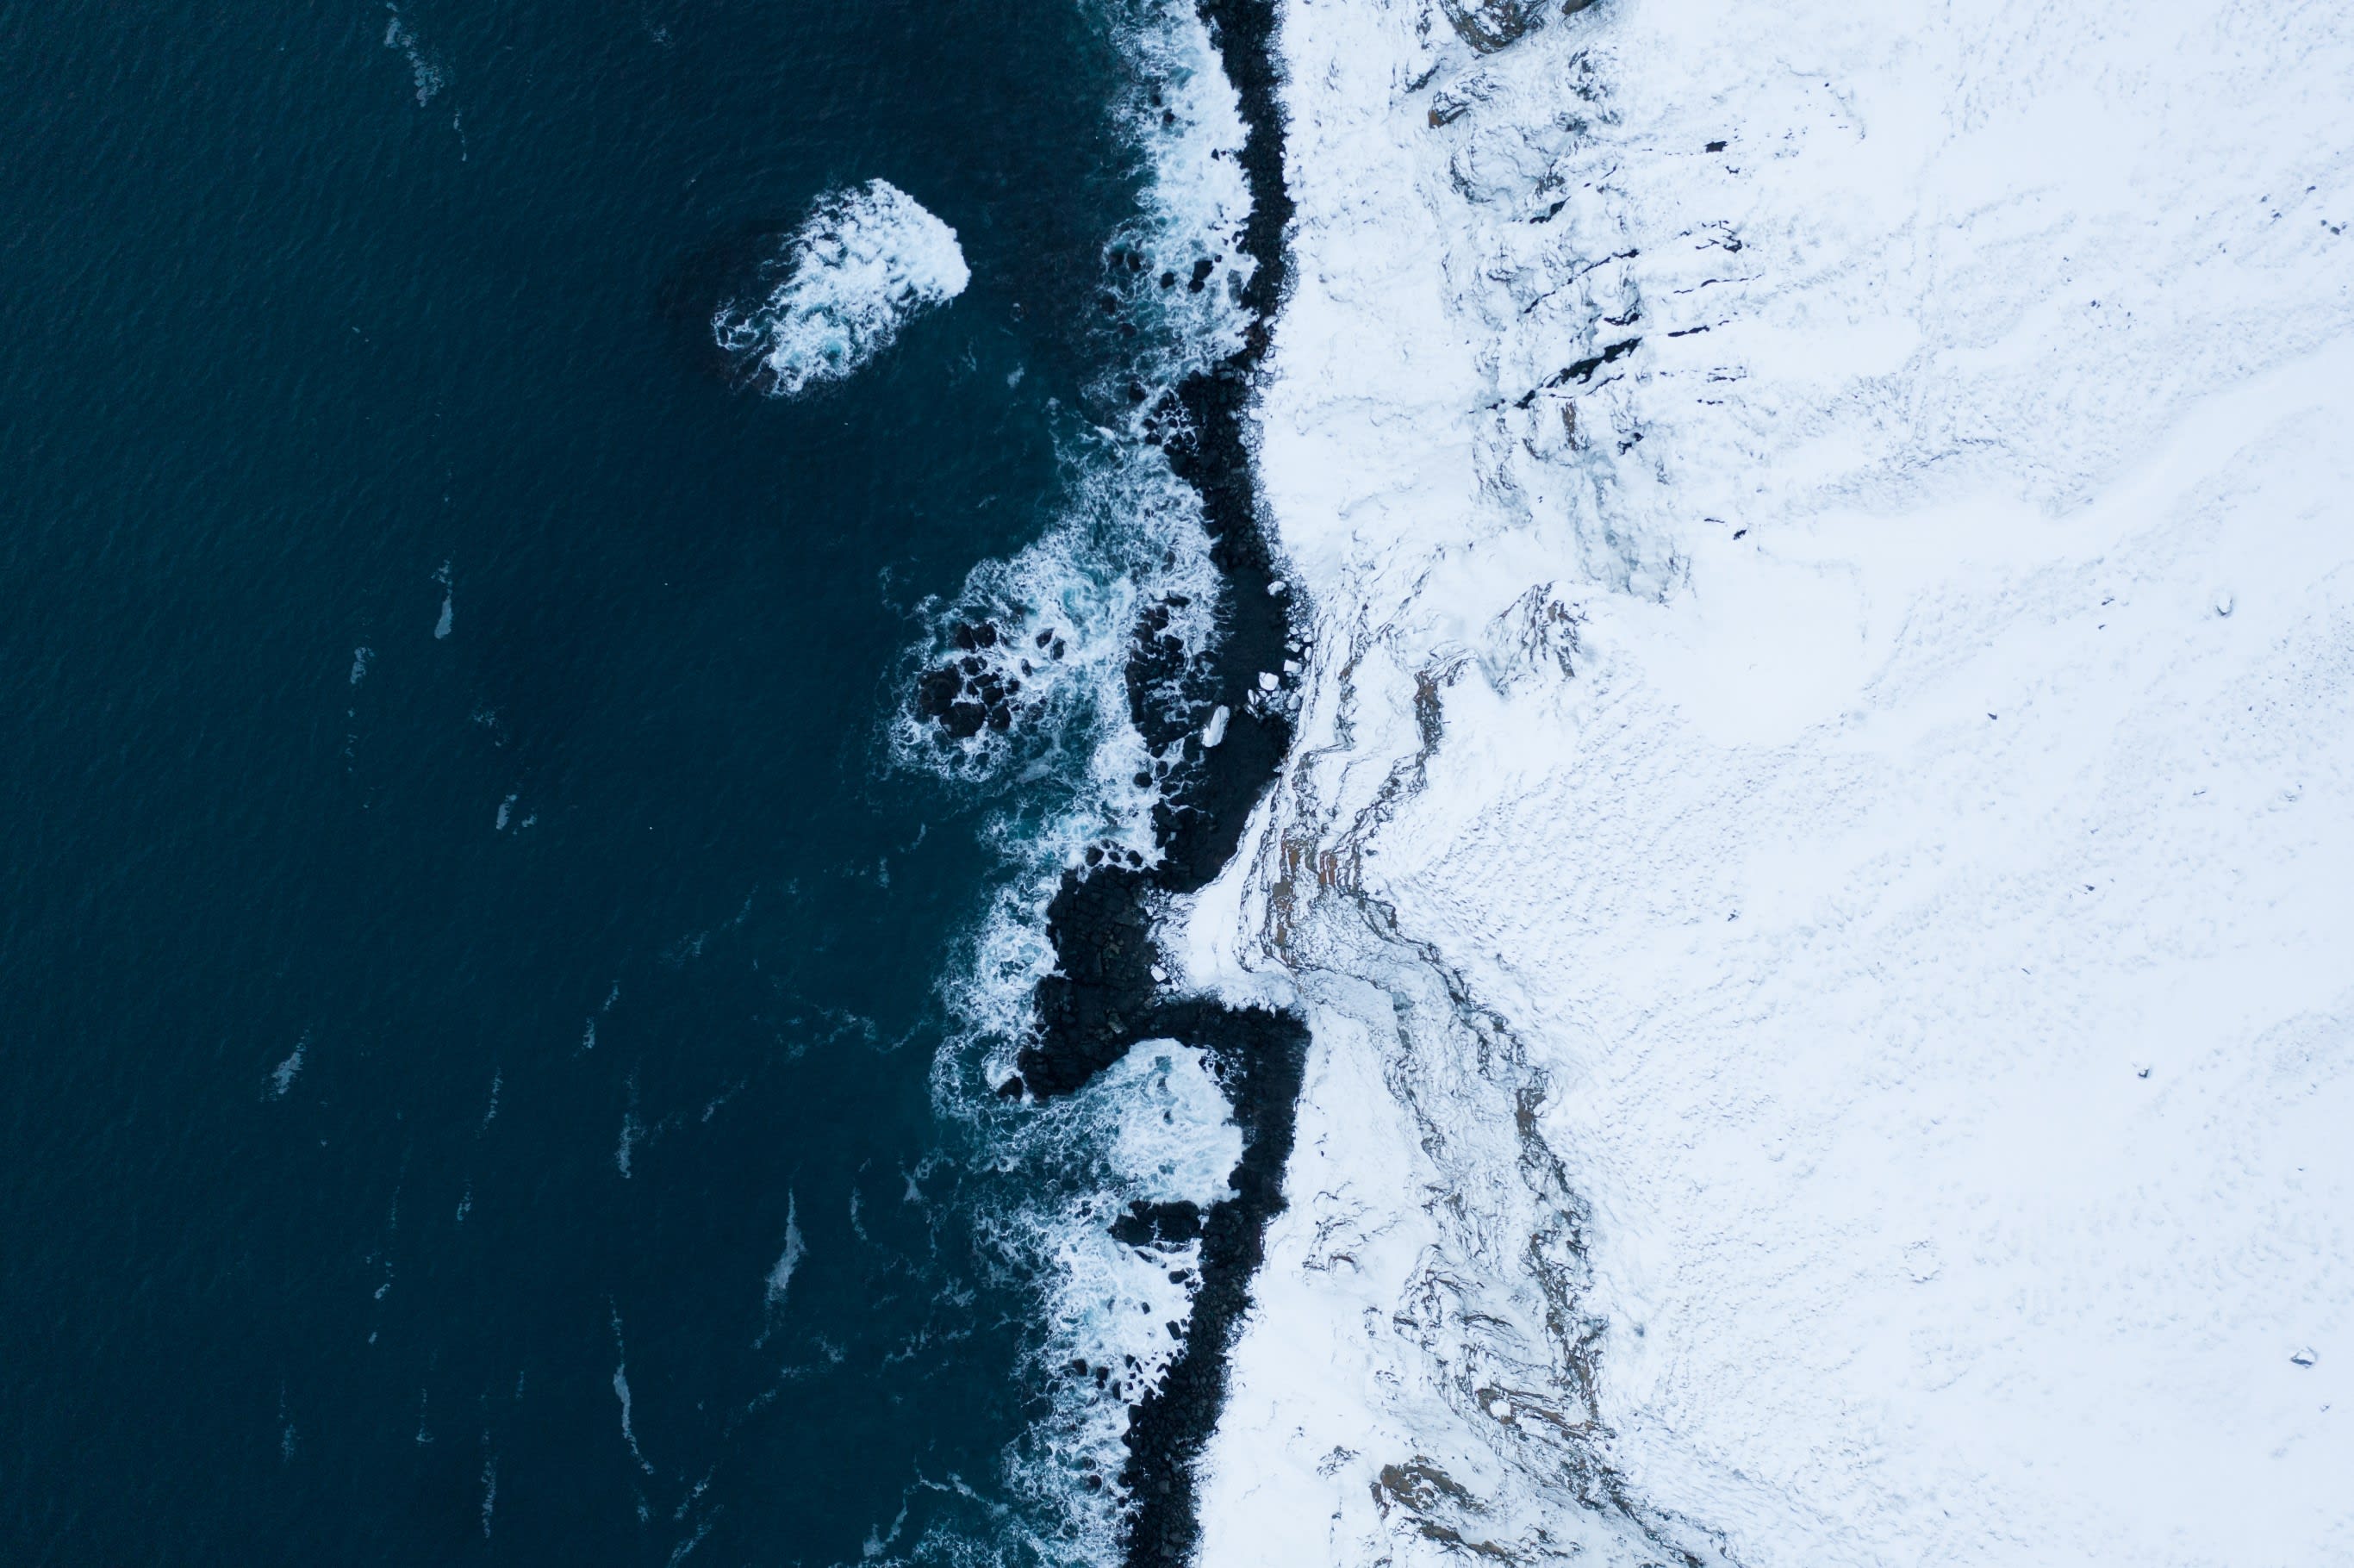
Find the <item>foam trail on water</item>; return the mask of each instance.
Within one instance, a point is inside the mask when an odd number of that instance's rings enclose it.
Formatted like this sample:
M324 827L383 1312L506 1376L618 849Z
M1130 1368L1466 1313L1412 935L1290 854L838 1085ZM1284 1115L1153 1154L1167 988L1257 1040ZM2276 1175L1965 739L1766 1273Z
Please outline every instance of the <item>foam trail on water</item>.
M954 229L889 182L877 179L825 194L787 240L780 256L765 270L774 283L762 298L728 302L713 316L714 341L771 396L794 397L814 384L846 378L892 344L906 323L921 311L946 303L963 291L971 277Z
M804 1255L805 1244L798 1221L797 1199L789 1193L789 1206L783 1250L767 1277L765 1287L765 1301L771 1309L781 1305L786 1298L793 1277Z

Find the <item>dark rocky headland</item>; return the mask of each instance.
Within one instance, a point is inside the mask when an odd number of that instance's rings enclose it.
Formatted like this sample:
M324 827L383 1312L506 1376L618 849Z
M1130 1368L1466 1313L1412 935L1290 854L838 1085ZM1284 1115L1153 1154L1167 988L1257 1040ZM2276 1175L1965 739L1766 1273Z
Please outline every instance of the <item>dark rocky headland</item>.
M1180 1349L1162 1381L1133 1411L1122 1482L1132 1506L1125 1559L1132 1568L1172 1568L1188 1561L1198 1536L1193 1469L1225 1400L1227 1352L1248 1302L1268 1223L1283 1207L1282 1176L1290 1150L1309 1032L1297 1015L1172 995L1152 976L1154 912L1168 897L1201 889L1223 869L1292 740L1288 712L1260 689L1261 672L1281 672L1299 650L1260 506L1246 422L1287 274L1283 238L1292 210L1284 178L1273 0L1198 0L1248 128L1240 158L1253 200L1241 244L1256 265L1240 295L1251 317L1241 350L1160 398L1150 424L1179 476L1200 494L1213 561L1225 587L1215 637L1206 653L1191 657L1167 631L1169 607L1149 606L1134 630L1127 676L1131 716L1154 754L1168 761L1153 818L1160 861L1147 868L1110 853L1066 872L1048 917L1059 968L1035 991L1036 1030L1002 1094L1044 1098L1074 1093L1140 1041L1173 1037L1206 1051L1245 1137L1231 1198L1201 1215L1185 1204L1139 1208L1114 1227L1122 1241L1144 1246L1201 1238L1200 1285ZM950 665L928 676L917 710L959 736L1005 725L1003 693L975 690L980 675ZM1116 281L1154 281L1131 253L1109 258ZM1205 286L1212 264L1203 261L1188 279L1161 275L1160 286ZM1216 745L1204 746L1204 728L1220 707L1228 715ZM1107 291L1108 315L1123 302Z

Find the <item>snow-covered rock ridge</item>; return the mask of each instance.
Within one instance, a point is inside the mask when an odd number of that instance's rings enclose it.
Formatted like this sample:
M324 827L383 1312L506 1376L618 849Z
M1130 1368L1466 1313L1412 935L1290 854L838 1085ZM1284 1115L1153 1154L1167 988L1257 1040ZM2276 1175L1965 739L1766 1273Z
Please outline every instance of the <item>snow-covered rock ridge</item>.
M1296 749L1233 869L1195 902L1178 955L1193 981L1304 1004L1316 1035L1287 1192L1201 1485L1204 1562L1850 1564L2313 1564L2354 1562L2354 23L2342 7L1606 0L1482 54L1503 29L1418 0L1290 0L1285 21L1294 276L1260 412L1261 481L1316 629Z

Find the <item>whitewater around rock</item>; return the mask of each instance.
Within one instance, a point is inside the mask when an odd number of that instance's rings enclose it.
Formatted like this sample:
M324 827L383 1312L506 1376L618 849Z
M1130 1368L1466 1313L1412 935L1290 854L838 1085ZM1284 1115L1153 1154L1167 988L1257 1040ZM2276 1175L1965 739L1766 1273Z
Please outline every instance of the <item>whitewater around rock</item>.
M772 397L794 397L816 384L845 379L890 345L909 319L957 298L969 284L971 276L954 229L890 182L876 179L824 194L787 240L778 260L764 270L775 282L764 298L727 302L713 316L714 341Z

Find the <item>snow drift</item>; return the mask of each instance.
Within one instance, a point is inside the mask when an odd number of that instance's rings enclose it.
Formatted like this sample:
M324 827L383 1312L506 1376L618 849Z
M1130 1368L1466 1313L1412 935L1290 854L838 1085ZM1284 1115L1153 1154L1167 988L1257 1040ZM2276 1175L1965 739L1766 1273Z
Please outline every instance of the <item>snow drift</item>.
M2354 25L2340 7L1856 6L1612 0L1498 40L1409 0L1293 0L1285 22L1295 277L1259 412L1263 485L1316 628L1296 749L1237 863L1189 912L1184 979L1306 1007L1316 1036L1287 1193L1203 1484L1205 1563L1666 1562L1763 1565L2334 1563L2354 1527Z

